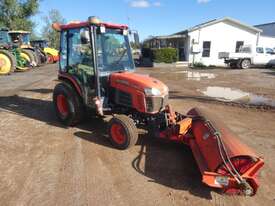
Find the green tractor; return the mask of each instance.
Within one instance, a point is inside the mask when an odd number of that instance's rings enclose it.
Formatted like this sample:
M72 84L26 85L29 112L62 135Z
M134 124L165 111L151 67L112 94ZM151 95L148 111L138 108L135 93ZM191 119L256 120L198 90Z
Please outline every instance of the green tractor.
M14 46L11 41L9 34L8 35L9 30L6 28L0 28L0 75L10 74L16 70L19 71L24 71L28 69L31 65L30 59L28 57L28 53L30 52L22 50Z
M47 62L47 56L45 52L41 49L36 47L33 47L30 42L30 34L32 34L28 31L9 31L9 34L13 44L25 51L29 51L30 54L29 57L34 66L40 66Z

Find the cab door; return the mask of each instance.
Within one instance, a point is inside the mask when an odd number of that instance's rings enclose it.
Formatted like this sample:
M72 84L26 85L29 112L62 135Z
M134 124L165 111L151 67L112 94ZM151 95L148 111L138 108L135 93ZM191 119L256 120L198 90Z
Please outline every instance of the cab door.
M265 54L264 49L263 47L256 47L256 52L254 56L254 64L257 65L262 65L266 64L267 58Z
M75 77L80 84L83 91L84 102L85 102L87 106L94 106L93 98L96 96L95 89L95 71L94 64L93 51L90 36L90 32L89 27L80 28L68 30L67 39L68 44L67 53L68 51L67 58L68 56L67 65L67 72Z

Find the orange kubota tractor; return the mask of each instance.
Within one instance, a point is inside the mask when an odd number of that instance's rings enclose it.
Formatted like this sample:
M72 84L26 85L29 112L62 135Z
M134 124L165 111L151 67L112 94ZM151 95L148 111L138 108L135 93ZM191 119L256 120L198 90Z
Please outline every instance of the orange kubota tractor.
M202 181L208 186L221 189L227 194L240 194L250 196L255 194L259 186L257 175L260 169L264 164L263 159L258 156L249 148L238 140L234 134L218 121L210 119L208 115L195 108L190 110L186 115L174 112L168 102L168 87L158 80L147 76L134 73L134 64L128 36L128 27L123 25L104 23L95 17L89 17L87 21L81 22L72 22L65 25L53 24L53 28L61 33L60 64L58 77L60 82L55 88L53 94L53 100L57 116L61 122L69 126L75 125L81 121L87 110L94 110L99 118L108 115L114 115L109 123L108 131L111 143L118 149L126 149L136 144L138 136L138 128L146 127L153 131L154 136L189 145L192 151L202 175Z

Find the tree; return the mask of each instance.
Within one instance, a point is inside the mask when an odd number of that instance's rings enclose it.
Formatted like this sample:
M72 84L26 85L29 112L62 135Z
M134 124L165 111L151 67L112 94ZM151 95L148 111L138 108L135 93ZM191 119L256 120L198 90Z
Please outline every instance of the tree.
M32 31L35 25L31 18L33 16L38 12L40 0L0 0L0 26L5 27L7 27L14 30L27 30Z
M53 9L49 11L48 16L46 16L43 18L45 23L45 25L42 30L42 36L49 41L49 46L54 48L59 49L59 32L57 32L52 28L52 24L56 22L61 23L65 23L65 19L64 19L59 11L55 9Z

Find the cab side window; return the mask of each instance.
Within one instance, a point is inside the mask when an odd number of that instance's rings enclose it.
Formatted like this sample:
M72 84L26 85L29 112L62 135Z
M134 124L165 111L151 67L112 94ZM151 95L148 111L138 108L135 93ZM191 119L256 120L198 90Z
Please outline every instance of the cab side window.
M69 31L69 66L73 66L72 67L81 65L92 66L93 66L92 52L90 38L89 33L89 29L87 28L83 28L79 29L74 29Z
M77 29L73 29L68 31L68 60L69 58L68 65L68 72L76 76L79 80L85 84L90 84L91 77L94 76L94 67L92 50L90 37L89 28L84 27L84 28Z
M60 50L60 70L64 72L66 71L67 63L67 32L65 31L64 30L61 34Z

